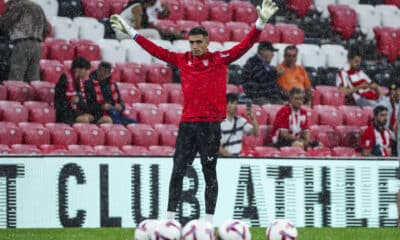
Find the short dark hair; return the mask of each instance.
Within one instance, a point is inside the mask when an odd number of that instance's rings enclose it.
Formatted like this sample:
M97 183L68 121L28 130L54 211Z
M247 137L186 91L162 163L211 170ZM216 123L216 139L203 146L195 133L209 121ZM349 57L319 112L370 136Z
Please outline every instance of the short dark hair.
M110 63L102 61L98 66L98 68L102 68L108 71L111 71L112 69L112 65Z
M189 32L188 34L189 36L194 35L203 35L204 37L208 37L209 35L208 31L203 27L199 26L192 28Z
M302 89L298 88L292 88L289 92L289 96L290 98L297 94L303 94L304 92Z
M73 70L78 68L83 69L90 69L91 65L89 61L86 58L79 56L75 58L74 59L72 63L71 68Z
M239 100L238 94L234 93L227 93L226 95L226 99L227 103L232 103Z
M347 56L348 59L352 59L356 57L362 57L361 51L357 48L351 48L353 49L349 49Z
M291 45L287 46L284 50L284 54L288 53L287 52L287 51L292 50L296 50L296 53L298 53L298 48L294 45Z
M379 113L383 112L384 111L388 111L388 108L384 106L380 105L379 105L375 107L373 111L374 117L377 117Z

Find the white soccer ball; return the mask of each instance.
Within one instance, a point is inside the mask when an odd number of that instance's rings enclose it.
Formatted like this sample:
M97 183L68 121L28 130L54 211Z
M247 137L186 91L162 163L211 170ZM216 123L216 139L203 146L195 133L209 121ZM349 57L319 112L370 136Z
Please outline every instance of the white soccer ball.
M239 220L227 219L218 229L218 234L221 240L250 240L251 238L251 234L249 228L246 223L243 222Z
M192 220L186 224L182 230L182 239L185 240L214 240L214 230L212 224L204 220L200 220L194 219L196 220Z
M147 219L139 223L138 227L135 230L135 240L150 240L154 230L157 226L159 223L159 221L154 219Z
M180 240L181 236L181 232L182 228L180 223L175 220L160 220L156 227L151 235L151 240Z
M296 227L294 225L290 220L286 219L277 219L272 222L268 227L266 231L266 239L269 240L283 240L281 239L290 240L296 240L298 234L297 231Z

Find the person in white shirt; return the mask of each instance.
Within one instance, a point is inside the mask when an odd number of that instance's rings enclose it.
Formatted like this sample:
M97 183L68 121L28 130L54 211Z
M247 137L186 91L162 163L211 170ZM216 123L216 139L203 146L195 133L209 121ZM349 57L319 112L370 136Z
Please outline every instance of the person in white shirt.
M257 121L251 110L251 105L248 105L247 110L247 114L252 123L249 123L245 118L236 115L237 111L238 99L238 95L234 93L227 93L227 116L225 120L221 122L221 144L219 152L223 156L230 156L239 157L242 150L242 144L243 134L258 136L259 132L259 126Z

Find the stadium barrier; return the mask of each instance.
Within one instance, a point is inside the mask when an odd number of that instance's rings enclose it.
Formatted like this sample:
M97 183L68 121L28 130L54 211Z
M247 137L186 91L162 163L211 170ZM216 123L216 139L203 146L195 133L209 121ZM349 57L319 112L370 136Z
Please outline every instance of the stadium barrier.
M384 226L396 226L397 220L396 196L400 187L399 170L399 162L395 159L384 160L346 159L248 159L244 158L236 159L223 158L218 161L219 194L214 224L218 226L228 218L242 219L254 226L266 227L274 218L289 218L298 226L327 226L336 227L359 226L375 227ZM0 228L50 228L73 227L132 227L145 218L164 218L166 213L169 179L172 166L171 158L159 157L17 157L7 156L0 158ZM189 167L184 182L182 198L178 213L179 219L183 223L192 218L204 217L204 183L200 164L197 158L193 165Z

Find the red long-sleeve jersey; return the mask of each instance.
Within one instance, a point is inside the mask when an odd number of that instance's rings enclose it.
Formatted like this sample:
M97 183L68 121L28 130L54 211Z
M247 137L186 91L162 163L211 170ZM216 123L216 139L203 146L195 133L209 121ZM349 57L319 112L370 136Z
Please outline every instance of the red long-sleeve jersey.
M136 38L136 42L144 49L152 55L162 60L178 67L180 71L182 89L184 98L183 109L181 120L183 122L218 122L222 120L226 117L226 87L227 69L230 63L241 57L248 49L252 47L261 32L254 27L242 41L230 49L224 51L208 52L199 57L193 56L190 52L180 53L172 52L156 45L151 41L140 35Z

